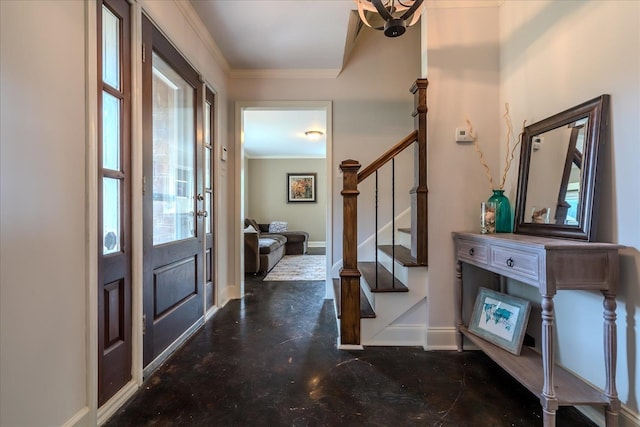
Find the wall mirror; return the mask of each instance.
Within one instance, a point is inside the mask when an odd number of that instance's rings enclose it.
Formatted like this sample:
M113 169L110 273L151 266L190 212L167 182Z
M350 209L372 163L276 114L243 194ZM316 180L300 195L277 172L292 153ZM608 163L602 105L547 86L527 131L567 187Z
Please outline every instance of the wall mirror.
M515 233L579 239L590 241L594 239L598 197L597 178L600 146L606 142L607 135L609 95L603 95L540 121L525 127L522 139L515 216Z

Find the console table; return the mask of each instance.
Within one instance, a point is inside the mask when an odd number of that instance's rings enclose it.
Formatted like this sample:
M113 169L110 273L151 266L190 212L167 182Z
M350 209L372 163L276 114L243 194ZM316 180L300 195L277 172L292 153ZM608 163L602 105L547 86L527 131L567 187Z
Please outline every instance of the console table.
M462 351L464 335L518 381L541 399L544 427L555 426L557 407L572 405L604 405L607 427L617 427L620 404L615 384L616 362L616 288L618 276L618 251L622 246L605 243L596 243L513 234L485 234L454 232L456 263L456 288L455 297L458 351ZM469 332L463 321L462 295L464 290L462 270L462 263L473 265L505 277L514 279L537 288L542 298L541 354L524 345L519 356L514 355ZM554 317L554 296L558 290L600 290L604 296L604 342L606 383L604 391L597 390L561 367L554 365L553 329Z

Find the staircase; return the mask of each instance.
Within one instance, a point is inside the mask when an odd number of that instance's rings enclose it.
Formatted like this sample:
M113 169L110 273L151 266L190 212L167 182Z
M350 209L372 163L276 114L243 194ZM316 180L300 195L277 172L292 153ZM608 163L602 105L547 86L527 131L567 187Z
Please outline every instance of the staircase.
M426 103L427 79L418 79L411 89L415 100L415 130L360 172L361 165L355 160L346 160L341 163L343 174L343 260L339 279L333 279L336 312L340 326L339 347L343 349L361 349L363 345L425 345L428 279L427 264L427 215L426 156L427 152ZM413 187L405 190L410 193L411 205L407 213L395 216L395 158L409 147L414 147L414 174ZM357 239L358 215L357 209L358 185L371 176L375 177L375 206L370 210L366 207L367 215L375 214L375 234L358 246ZM390 163L391 168L391 222L379 228L378 219L379 205L378 190L379 170ZM397 226L406 217L410 217L410 226ZM391 230L383 236L379 237L382 230Z

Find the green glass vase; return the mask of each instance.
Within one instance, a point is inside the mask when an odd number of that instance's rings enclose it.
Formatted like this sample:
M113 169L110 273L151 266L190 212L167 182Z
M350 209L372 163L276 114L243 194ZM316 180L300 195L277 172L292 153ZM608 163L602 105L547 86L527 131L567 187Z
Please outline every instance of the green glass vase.
M508 198L504 194L504 190L493 190L493 195L487 201L496 203L496 216L495 231L498 233L511 233L513 223L510 203Z

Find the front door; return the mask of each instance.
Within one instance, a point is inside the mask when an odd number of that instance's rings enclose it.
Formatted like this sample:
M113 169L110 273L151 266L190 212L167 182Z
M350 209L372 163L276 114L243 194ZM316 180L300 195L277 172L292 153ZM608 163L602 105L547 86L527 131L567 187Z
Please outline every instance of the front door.
M204 297L203 289L204 255L204 212L201 153L202 149L202 108L203 101L202 86L198 74L147 18L143 17L143 235L144 265L143 304L144 334L143 362L146 367L188 329L203 317Z

